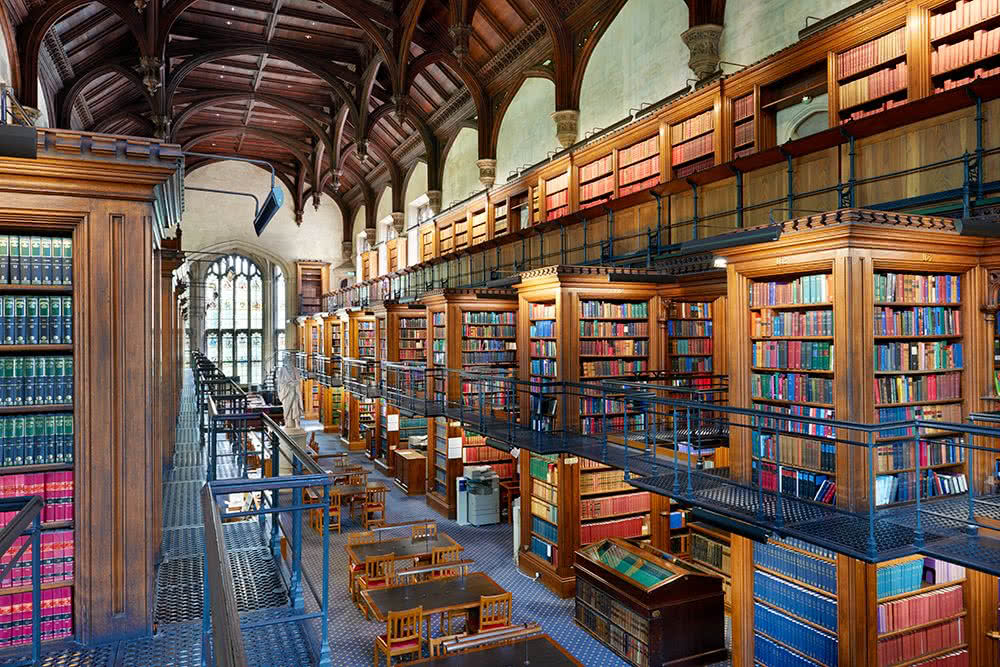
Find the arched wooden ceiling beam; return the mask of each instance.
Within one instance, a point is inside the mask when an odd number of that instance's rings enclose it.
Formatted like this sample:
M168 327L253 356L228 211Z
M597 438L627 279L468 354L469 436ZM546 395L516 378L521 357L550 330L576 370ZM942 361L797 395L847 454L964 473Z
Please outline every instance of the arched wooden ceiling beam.
M417 111L408 106L403 109L403 115L407 120L420 134L425 150L424 158L428 165L429 183L429 189L435 190L440 187L430 187L431 180L430 175L432 171L436 173L440 156L439 142L427 123ZM382 118L394 111L393 104L384 104L372 113L369 120L369 130L375 127Z
M128 111L119 111L97 121L92 129L95 132L100 132L105 128L123 119L129 119L144 127L147 131L139 136L152 136L155 129L154 125L151 120L134 112Z
M61 127L70 128L73 106L77 98L89 84L99 77L113 72L118 74L133 84L140 92L149 105L149 111L155 112L154 101L138 73L121 62L113 62L111 63L103 63L67 82L64 86L65 93L61 95L62 100L59 112L59 122Z
M38 107L37 87L35 83L38 79L40 50L45 34L60 18L71 11L89 4L92 0L51 0L34 6L21 24L17 37L18 54L20 58L20 84L17 97L23 106ZM145 39L145 28L141 15L136 11L133 3L126 0L97 0L101 4L110 9L121 18L138 44L141 57L152 55Z
M342 107L335 116L332 128L332 140L333 150L330 154L330 162L332 166L330 171L323 175L320 181L320 188L325 189L329 180L331 180L334 174L334 169L340 169L340 165L342 161L341 151L348 113L346 108Z
M410 47L423 9L425 4L425 0L409 0L400 20L400 28L396 33L398 37L396 48L396 71L397 77L393 79L393 86L396 95L407 95L408 88L403 87L406 80L406 73L410 59Z
M574 71L574 54L572 37L567 28L565 18L560 13L552 0L527 0L534 7L546 28L552 43L552 59L555 78L556 93L555 98L555 110L576 109L572 96L572 83Z
M377 75L380 68L384 63L383 59L380 55L376 55L368 65L363 73L358 93L358 115L356 127L358 128L358 135L367 139L369 123L369 109L371 101L371 96L377 79Z
M724 20L726 0L684 0L689 10L689 26L692 27L699 25L709 24L724 25Z
M172 108L174 95L185 78L199 66L220 59L242 55L261 55L266 54L272 57L290 62L312 73L328 84L349 109L356 121L359 115L354 100L342 82L321 62L288 48L260 42L251 44L230 44L225 47L188 58L172 74L166 88L166 101L168 110Z
M330 137L324 129L321 123L316 120L317 115L315 111L309 108L272 95L248 92L216 91L204 91L199 95L200 101L193 101L175 120L171 133L176 137L186 122L197 113L208 108L229 102L249 100L256 100L281 110L296 118L308 127L317 138L326 143L326 149L333 155L333 148Z
M190 133L190 137L185 139L182 145L184 151L191 150L193 146L204 141L219 137L246 134L265 139L283 147L293 154L299 162L305 165L308 172L312 174L313 170L312 163L304 146L292 136L249 126L194 126L186 128Z
M368 37L389 65L391 71L395 73L395 62L390 44L385 36L386 30L378 27L376 21L393 30L396 26L396 20L392 13L384 10L372 3L368 3L363 0L316 0L333 8L355 23ZM188 8L195 4L198 0L174 0L165 9L165 14L161 22L162 27L158 42L158 51L162 53L167 44L172 26Z

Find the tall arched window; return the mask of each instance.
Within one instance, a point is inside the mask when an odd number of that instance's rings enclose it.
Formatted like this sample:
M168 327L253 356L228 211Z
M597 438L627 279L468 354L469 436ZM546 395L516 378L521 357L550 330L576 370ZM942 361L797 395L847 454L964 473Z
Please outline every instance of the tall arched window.
M205 348L210 359L217 362L222 372L229 376L237 375L243 384L260 384L262 380L264 315L262 274L256 263L242 255L233 254L216 260L207 271L205 281L206 306L205 311Z
M274 305L275 352L279 352L287 347L285 339L286 331L286 290L285 281L282 269L276 263L273 268Z

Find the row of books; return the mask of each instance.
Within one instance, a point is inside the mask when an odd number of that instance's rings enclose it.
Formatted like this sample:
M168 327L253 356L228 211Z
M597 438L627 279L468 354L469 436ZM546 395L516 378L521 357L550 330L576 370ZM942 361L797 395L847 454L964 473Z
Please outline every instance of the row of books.
M734 129L734 146L739 147L754 143L754 120L737 125Z
M0 339L5 344L29 345L38 344L70 344L73 338L72 297L20 296L0 296Z
M508 311L467 311L463 313L463 324L469 324L486 325L495 324L516 325L516 313Z
M879 423L885 423L918 419L933 421L962 422L962 405L955 404L915 406L909 406L886 408L878 408L877 413ZM897 433L892 429L883 431L883 435L898 434L898 435L909 434L909 429L904 433Z
M580 475L579 485L581 494L589 494L608 493L629 490L634 490L634 487L624 481L624 470L599 470Z
M790 550L769 541L768 543L753 543L754 563L769 570L833 595L837 594L837 575L835 562L828 562L826 554L812 555Z
M73 415L66 413L51 414L20 415L0 417L0 465L7 467L53 463L71 463L73 459Z
M1000 73L1000 67L986 68L975 68L970 76L958 78L949 78L942 81L941 85L935 88L935 94L956 88L964 86L978 79L983 79L993 77Z
M579 354L593 356L645 356L649 354L649 340L640 340L625 339L621 340L584 340L579 342Z
M893 307L876 307L874 314L874 331L876 336L919 336L958 335L962 334L961 323L961 313L959 309L939 306L915 307L901 310Z
M954 582L965 578L967 569L963 566L940 560L926 557L923 561L923 581L929 585L935 585Z
M534 375L553 378L557 376L558 372L557 367L557 361L550 359L532 359L530 363L530 372Z
M73 241L69 238L33 236L0 235L0 284L41 285L72 285L72 269Z
M673 175L675 179L684 178L695 173L712 167L715 163L714 153L710 152L707 157L679 166L673 168ZM711 138L710 134L705 138Z
M711 303L707 302L671 302L669 309L669 318L674 319L697 319L701 318L710 319L712 316Z
M42 584L73 580L75 567L74 530L45 530L40 536L41 555L40 570ZM0 590L13 587L30 586L32 581L33 554L29 536L19 536L0 560L0 566L6 567L23 547L27 545L24 552L0 583Z
M513 364L516 360L516 350L507 350L505 351L464 351L462 354L462 365L468 365L499 364Z
M516 342L508 340L491 338L475 338L473 339L463 339L461 348L463 352L484 352L489 351L493 352L502 351L516 351Z
M550 214L554 211L562 208L568 206L568 190L565 189L560 191L549 194L547 194L545 199L546 203L546 209Z
M693 373L711 372L713 368L713 361L711 356L704 357L674 357L670 359L670 370L674 372Z
M758 282L750 285L750 303L751 307L778 305L789 305L827 303L830 301L830 276L826 274L814 274L800 277L792 280L780 282Z
M751 390L753 398L758 398L798 402L819 403L826 403L831 404L833 400L833 382L831 378L816 377L799 373L751 373Z
M753 623L755 632L760 632L810 657L824 665L836 665L838 658L838 641L836 636L816 629L759 603L754 603Z
M709 110L676 124L671 126L671 144L676 145L691 138L709 131L713 129L713 111Z
M629 322L625 323L601 321L582 321L580 323L580 337L647 337L649 334L649 326L647 322Z
M901 27L887 34L841 53L837 57L838 77L844 79L905 54L905 28Z
M432 315L432 324L435 326L446 326L446 312L433 312ZM367 324L359 321L359 328L361 324Z
M897 562L890 565L880 565L876 570L877 597L880 599L904 594L921 588L923 579L924 559L916 555L901 562Z
M768 542L778 545L785 545L816 556L830 560L835 560L837 556L836 552L819 546L809 542L788 536L779 538L773 535L768 538Z
M911 468L915 468L918 461L921 467L964 462L966 458L964 445L961 438L949 438L938 440L920 440L916 443L903 441L877 447L875 462L877 472L891 472Z
M539 320L531 323L529 330L529 336L534 337L555 337L556 327L556 322L553 320Z
M580 520L593 520L618 515L645 512L650 511L650 498L648 492L636 492L622 495L592 499L580 499Z
M1000 14L1000 0L957 0L953 9L949 11L932 14L930 18L930 36L932 40L940 38Z
M962 644L966 641L964 618L958 618L951 621L894 637L880 640L877 645L876 651L879 667L901 663L929 653L935 653Z
M489 466L497 475L501 480L506 479L510 479L516 476L516 463L490 463Z
M918 491L917 477L915 472L906 472L889 475L880 475L876 477L876 505L880 506L889 504L907 502L915 499ZM928 498L967 492L968 488L965 474L941 474L934 470L921 471L919 486L920 498Z
M730 546L714 540L698 532L691 532L690 555L693 560L706 563L719 570L727 573L731 572L731 551Z
M534 536L531 536L530 547L530 551L544 560L550 563L555 563L558 559L558 548Z
M555 304L531 303L529 305L529 319L534 320L554 320L556 317L556 309Z
M0 475L0 498L13 498L25 496L40 496L43 500L42 523L73 521L74 477L73 471L52 471L54 472ZM16 512L0 513L0 526L5 525L14 518Z
M405 348L401 348L399 352L400 361L422 361L426 359L426 354L421 344L418 348L409 349Z
M956 372L911 376L907 375L885 376L876 377L874 381L874 396L876 404L916 402L953 399L961 397L961 372Z
M612 155L610 154L579 167L579 181L582 183L593 180L606 174L610 174L612 170Z
M486 461L513 460L509 453L504 452L493 447L484 445L467 445L463 447L463 462L468 463L474 463Z
M613 377L631 375L648 370L649 361L645 360L626 361L620 360L613 361L594 361L582 362L581 367L581 377Z
M546 193L554 193L558 191L568 189L569 177L568 172L563 172L545 181L545 187Z
M577 599L575 603L575 617L578 623L585 628L598 639L613 648L615 652L622 656L632 664L644 667L649 663L649 647L605 618Z
M410 318L402 317L400 319L400 329L414 329L420 332L426 331L427 321L425 317Z
M659 183L659 175L658 173L645 179L634 183L630 185L619 185L619 197L624 197L636 192L638 192L654 186Z
M558 543L558 526L533 515L531 529L533 533L553 543Z
M941 341L929 342L887 343L875 345L875 371L936 370L961 370L964 364L963 347L961 342L950 343Z
M711 355L713 348L713 342L711 338L701 338L683 339L685 338L674 339L670 341L670 352L673 354L700 354Z
M879 604L877 608L877 629L879 633L893 632L932 622L939 619L957 615L964 610L963 586L957 585L889 602Z
M432 349L437 352L438 351L442 352L446 351L446 338L439 338L435 337L432 342Z
M649 625L647 620L614 597L595 587L587 581L582 578L577 582L576 597L590 607L602 614L615 624L643 643L649 643Z
M580 398L580 411L581 415L599 415L621 413L625 412L625 402L620 400L595 398ZM580 469L585 469L582 465Z
M592 523L580 524L580 539L581 545L592 543L611 537L628 538L638 538L648 536L649 532L649 517L646 515Z
M511 325L475 326L469 325L463 326L463 336L467 338L514 338L516 335L516 327Z
M742 97L733 100L733 112L734 122L738 122L746 119L754 115L755 110L754 105L754 97L751 93Z
M894 67L881 70L869 75L841 85L839 90L840 102L840 107L844 109L865 103L883 96L906 90L908 81L907 65L905 61L899 63Z
M553 485L558 485L558 464L556 460L532 454L529 460L529 473L533 478L542 480L547 483Z
M0 406L22 406L72 403L73 393L73 361L71 356L59 356L33 357L10 357L0 358Z
M0 647L9 646L21 646L31 644L32 636L33 602L31 592L8 595L0 595ZM40 632L42 641L49 641L69 637L73 634L72 618L73 614L72 599L72 588L67 586L49 589L41 591Z
M569 210L568 203L560 206L548 207L546 215L546 220L554 220L568 214Z
M557 343L553 340L532 340L529 345L530 355L538 357L553 357L557 356Z
M782 337L803 336L807 337L814 336L822 337L827 336L833 336L833 310L816 310L800 312L790 311L768 313L770 316L757 315L753 317L752 327L753 335L759 337L769 336Z
M832 370L834 362L834 344L829 342L777 341L762 341L752 343L752 361L754 366L762 368L780 368L818 370Z
M648 302L624 302L620 303L604 301L580 301L580 318L617 318L621 319L630 318L636 319L647 318L649 314Z
M948 274L936 275L903 274L893 273L875 273L874 278L874 296L876 302L956 304L961 302L961 277Z
M905 105L908 101L905 99L890 99L885 100L878 107L863 109L856 109L845 115L841 119L841 124L859 120L868 117L876 115L886 110Z
M658 135L655 134L628 147L619 150L618 163L620 167L630 165L640 160L644 160L659 154L659 148Z
M671 165L679 165L714 153L714 134L706 134L681 144L673 146L671 150Z
M829 476L758 460L754 459L751 463L753 483L766 491L779 492L779 482L781 495L810 500L826 504L833 504L836 499L836 484Z
M531 514L554 524L558 524L558 509L557 505L535 497L531 497Z
M618 174L618 185L624 186L645 180L654 176L658 177L660 172L659 156L655 155L648 158L625 167L619 169ZM602 183L607 179L603 179L598 183Z
M610 432L623 432L627 426L629 432L644 431L646 423L644 414L637 415L628 415L626 420L626 416L596 417L587 417L581 418L581 430L583 434L598 434L605 431Z
M610 174L600 179L580 186L579 198L581 202L586 202L600 197L609 198L613 195L614 183L614 176Z
M816 435L828 438L834 437L834 427L822 424L812 424L795 420L794 417L809 417L815 419L833 419L833 408L821 408L805 405L764 405L759 403L753 406L755 410L764 410L775 414L774 418L766 417L754 417L754 425L757 427L810 435Z
M931 72L932 76L948 72L996 55L1000 52L1000 28L995 28L991 30L978 30L968 39L952 44L941 44L931 52Z
M759 570L754 570L754 597L773 606L786 610L805 620L821 626L834 634L838 630L837 601L829 596L820 594L781 578Z
M752 454L758 458L779 463L779 464L829 472L836 472L836 444L832 442L812 440L795 436L777 436L771 433L754 430L751 434ZM780 452L777 444L780 437Z
M763 665L780 665L784 667L816 667L816 663L803 657L759 634L754 635L754 659L756 663Z

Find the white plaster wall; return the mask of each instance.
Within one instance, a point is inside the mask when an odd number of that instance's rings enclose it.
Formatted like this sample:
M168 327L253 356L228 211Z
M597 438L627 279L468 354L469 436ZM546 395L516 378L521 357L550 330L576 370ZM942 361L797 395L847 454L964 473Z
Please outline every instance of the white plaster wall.
M523 165L531 165L545 158L547 153L560 147L555 135L555 125L551 118L555 103L555 87L553 82L543 78L528 78L521 86L504 115L498 137L496 184L507 183L509 171Z
M319 211L315 211L311 203L306 206L303 224L300 228L295 222L291 195L285 190L283 205L258 239L253 229L254 205L249 198L187 190L185 194L185 208L182 223L184 249L196 250L232 241L248 247L261 247L290 265L296 259L317 259L339 265L343 230L340 208L328 197L323 195ZM233 162L218 162L194 171L185 178L185 185L250 192L262 199L270 189L270 176L263 170L249 164ZM294 270L290 275L294 284Z
M450 203L465 199L470 194L482 189L476 163L478 159L478 132L470 128L462 128L450 148L444 166L442 182L442 207L447 208Z
M428 172L426 163L419 160L413 168L408 180L404 194L403 202L408 208L417 199L426 194L428 187ZM414 219L410 217L414 212L407 211L408 215L407 222L407 228L414 223Z
M688 52L680 37L687 25L688 10L684 0L629 0L600 40L589 60L581 91L579 133L581 138L592 129L611 125L626 116L630 108L637 108L644 102L655 102L683 87L687 78L693 76L687 66ZM549 120L550 134L554 134L554 124ZM744 2L730 3L741 8Z
M798 41L798 32L806 26L806 17L811 16L822 19L856 2L856 0L743 0L739 2L727 2L725 16L725 28L720 46L721 60L746 65L750 65ZM736 71L734 67L724 67L724 72Z
M386 186L377 201L376 208L376 220L381 220L390 215L392 211L392 201L393 195L391 186Z
M778 111L776 115L776 129L777 143L781 144L793 139L804 137L821 131L828 128L828 95L824 94L815 97L809 103L800 103Z
M3 32L0 30L0 83L5 83L9 85L12 83L12 75L10 63L11 57L8 47L5 41Z

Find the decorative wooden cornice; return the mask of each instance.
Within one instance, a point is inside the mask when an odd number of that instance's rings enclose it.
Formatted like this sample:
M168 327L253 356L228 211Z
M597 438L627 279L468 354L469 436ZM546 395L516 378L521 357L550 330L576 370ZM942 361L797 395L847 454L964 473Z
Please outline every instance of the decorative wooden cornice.
M783 233L787 233L810 230L837 225L850 224L880 225L884 226L957 233L952 219L948 218L881 211L880 210L856 209L841 209L792 219L781 223Z

